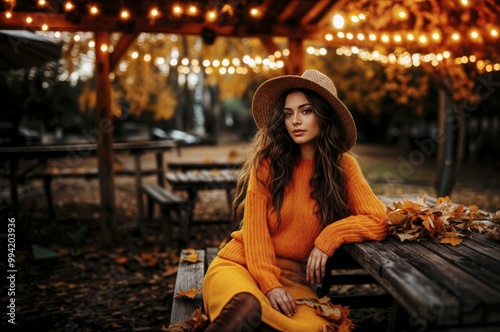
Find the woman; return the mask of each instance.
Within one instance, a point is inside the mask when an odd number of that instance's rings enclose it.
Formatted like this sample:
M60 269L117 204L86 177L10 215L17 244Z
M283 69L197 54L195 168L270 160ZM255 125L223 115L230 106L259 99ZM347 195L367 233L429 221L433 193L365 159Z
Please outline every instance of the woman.
M326 261L341 244L369 240L382 240L387 236L386 210L366 182L355 159L347 153L356 142L356 127L350 112L338 98L335 86L328 77L316 70L306 70L302 76L287 75L265 81L256 91L252 103L252 113L259 130L254 139L251 156L244 165L236 190L236 196L233 206L233 216L241 225L240 229L232 233L232 239L220 252L207 271L202 288L205 310L211 322L206 331L320 331L330 323L307 306L296 304L296 298L318 298L310 285L324 278Z

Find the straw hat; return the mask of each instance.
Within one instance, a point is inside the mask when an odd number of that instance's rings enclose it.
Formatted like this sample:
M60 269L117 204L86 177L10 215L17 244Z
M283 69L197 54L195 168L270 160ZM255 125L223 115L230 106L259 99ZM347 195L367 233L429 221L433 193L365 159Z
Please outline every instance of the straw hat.
M350 150L354 145L357 137L355 124L351 113L343 103L337 96L337 91L334 84L331 79L319 71L310 69L305 71L302 76L292 75L286 75L270 79L261 84L254 94L252 105L252 112L254 120L259 128L266 127L271 118L277 100L280 95L285 92L292 89L305 89L313 91L317 93L328 101L332 107L337 113L341 122L341 127L345 136L345 143L346 151Z

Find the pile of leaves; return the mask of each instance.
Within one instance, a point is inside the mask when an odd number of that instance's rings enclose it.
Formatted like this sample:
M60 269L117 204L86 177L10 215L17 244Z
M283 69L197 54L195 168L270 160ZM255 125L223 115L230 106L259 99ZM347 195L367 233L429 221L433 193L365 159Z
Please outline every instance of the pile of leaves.
M349 318L350 309L346 306L336 305L331 302L329 296L325 296L319 299L311 298L297 299L295 303L306 305L314 309L317 314L323 317L328 320L330 324L324 327L323 332L349 332L353 330L355 326Z
M194 311L192 316L185 322L175 322L167 327L163 326L161 331L168 332L202 332L209 324L208 317L204 314L200 308L199 308Z
M402 241L418 241L428 238L438 238L440 243L449 244L455 246L461 243L464 237L472 237L473 232L482 233L496 240L500 240L500 210L493 214L480 211L478 205L472 205L467 208L463 204L459 205L452 203L449 197L439 197L434 206L428 205L426 195L412 200L404 199L403 202L393 202L393 206L387 206L387 213L389 226L389 234L396 236Z

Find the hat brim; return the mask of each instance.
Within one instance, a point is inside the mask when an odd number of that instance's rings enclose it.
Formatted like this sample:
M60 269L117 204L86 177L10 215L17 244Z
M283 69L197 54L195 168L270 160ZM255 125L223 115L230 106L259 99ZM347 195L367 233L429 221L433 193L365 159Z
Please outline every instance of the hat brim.
M266 127L272 116L278 97L288 90L297 89L305 89L313 91L317 93L327 101L337 113L340 119L342 130L346 136L344 144L347 151L351 149L356 142L357 134L354 120L350 112L343 102L330 91L321 85L309 79L294 75L285 75L278 77L269 79L260 85L254 95L252 103L252 115L256 124L260 129Z

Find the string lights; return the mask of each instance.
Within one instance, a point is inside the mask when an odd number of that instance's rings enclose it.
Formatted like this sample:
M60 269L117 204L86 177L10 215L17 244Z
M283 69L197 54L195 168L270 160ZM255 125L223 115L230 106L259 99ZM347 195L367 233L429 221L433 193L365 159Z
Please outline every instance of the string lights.
M351 9L350 12L335 14L332 19L332 27L335 32L327 33L324 37L327 42L334 42L350 46L337 49L338 55L349 55L356 54L364 59L390 63L390 59L396 59L407 66L418 65L423 62L427 62L437 66L442 60L442 54L451 54L451 51L445 48L457 49L459 42L465 41L475 43L479 46L485 44L493 45L498 43L499 31L496 21L489 23L483 23L480 28L472 25L467 28L458 25L454 32L452 27L445 27L442 32L437 28L426 31L413 31L409 29L403 29L383 31L375 22L383 21L387 23L391 18L386 15L382 17L370 17L366 24L359 26L364 21L368 19L366 14L354 13L363 9ZM418 53L413 54L397 52L384 56L363 50L358 47L376 48L380 44L399 49L405 46L414 50L437 49L442 48L443 50L423 56ZM409 9L404 6L405 2L399 2L387 8L392 8L392 20L396 22L397 26L407 27L413 23L405 24L411 17ZM500 64L494 64L488 59L477 60L475 55L456 57L455 64L462 64L476 62L478 70L498 70ZM469 0L455 0L468 11L471 4ZM376 26L375 31L369 31L371 26ZM457 11L457 6L450 6ZM371 16L374 11L370 11ZM418 16L415 21L419 21Z
M437 65L441 62L453 58L450 50L444 49L440 51L423 55L419 52L414 54L397 52L384 55L366 50L376 43L379 43L397 48L408 45L413 49L422 50L431 45L436 49L448 45L452 48L465 40L470 41L479 45L486 43L498 43L500 36L499 28L496 22L482 24L481 28L472 26L467 30L463 28L444 32L437 29L420 33L411 30L385 31L379 29L374 31L355 30L368 21L367 13L351 13L344 15L338 13L333 16L331 23L333 31L324 36L326 41L352 45L338 48L335 53L343 56L356 55L365 60L392 63L393 59L398 63L407 66L416 66L426 63ZM147 12L149 19L154 20L162 16L178 18L190 16L204 17L205 22L212 23L218 20L223 20L235 14L235 9L228 1L221 8L215 1L204 7L199 7L193 2L179 0L174 2L168 2L169 6L153 6ZM491 62L487 59L478 59L473 55L454 57L456 64L475 63L479 71L492 71L499 70L500 64ZM283 60L274 61L271 56L265 59L255 57L252 61L240 59L240 66L246 65L251 71L261 65L269 69L276 69L284 67ZM404 22L410 19L410 12L401 5L395 5L390 15L399 22ZM133 21L133 12L124 6L124 2L120 1L118 16L122 21ZM5 8L3 15L6 19L10 19L16 14L14 10L17 1L11 0L4 0ZM96 2L90 0L86 6L89 15L94 16L102 15L102 11ZM78 1L62 1L62 7L66 13L76 12ZM249 7L247 15L252 18L258 19L262 17L263 9L258 7ZM305 50L309 55L323 56L327 53L325 48L310 48ZM466 10L470 10L471 4L470 0L455 0ZM233 73L227 66L216 67L212 62L211 66L204 66L206 70L211 67L213 73L216 68L225 68L224 73ZM36 5L41 8L49 7L51 2L44 0L36 0ZM28 27L35 24L32 16L26 15L23 19ZM49 21L40 26L33 27L39 30L46 31L50 30ZM234 66L234 73L238 73L239 66ZM111 47L107 49L109 53Z

